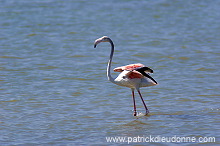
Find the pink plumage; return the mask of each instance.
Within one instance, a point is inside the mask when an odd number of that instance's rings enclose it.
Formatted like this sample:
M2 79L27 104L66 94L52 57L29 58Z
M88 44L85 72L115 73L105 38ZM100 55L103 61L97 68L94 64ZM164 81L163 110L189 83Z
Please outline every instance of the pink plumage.
M132 71L140 67L142 67L146 66L140 63L136 63L138 64L131 64L124 66L118 67L113 70L116 72L121 72L125 70L129 70Z
M116 72L121 72L125 70L130 71L132 71L127 74L128 76L128 78L132 79L136 78L140 78L144 77L141 73L135 70L135 69L146 66L140 63L136 63L138 64L131 64L124 66L118 67L113 70Z

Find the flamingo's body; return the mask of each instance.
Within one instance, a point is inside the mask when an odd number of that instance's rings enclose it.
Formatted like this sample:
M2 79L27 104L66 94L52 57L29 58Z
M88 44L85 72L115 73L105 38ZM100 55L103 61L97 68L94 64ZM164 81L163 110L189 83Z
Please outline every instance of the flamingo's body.
M125 66L118 67L113 70L116 72L121 72L118 76L117 78L113 79L111 76L110 72L111 64L113 56L114 50L114 45L112 41L109 37L105 36L103 36L95 41L95 43L94 47L96 47L97 44L101 42L109 42L111 45L111 51L110 58L108 63L107 72L107 76L110 81L120 86L123 86L131 88L134 105L134 116L136 116L137 115L135 101L134 93L134 89L136 89L138 92L141 98L146 110L146 114L150 113L149 112L140 92L139 88L141 87L145 87L157 85L157 83L149 74L149 73L153 73L153 70L149 68L142 64L138 63L134 64L130 64Z
M117 72L121 72L118 77L114 80L117 85L123 86L131 88L137 89L141 87L145 87L152 86L156 85L157 83L154 79L147 74L145 72L146 76L145 76L139 71L142 69L146 69L145 71L149 73L151 73L154 71L149 68L143 65L143 64L138 63L136 64L131 64L124 66L115 68L114 71ZM149 77L146 77L147 76Z

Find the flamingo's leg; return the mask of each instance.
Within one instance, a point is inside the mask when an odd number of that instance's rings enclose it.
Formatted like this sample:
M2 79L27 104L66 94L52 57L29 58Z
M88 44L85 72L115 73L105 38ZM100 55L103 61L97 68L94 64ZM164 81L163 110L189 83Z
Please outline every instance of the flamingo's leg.
M135 89L131 89L132 91L133 104L134 108L134 114L132 115L136 116L137 114L135 101L134 90Z
M146 116L149 112L149 111L146 105L140 92L140 90L137 90L139 94L144 105L146 112Z

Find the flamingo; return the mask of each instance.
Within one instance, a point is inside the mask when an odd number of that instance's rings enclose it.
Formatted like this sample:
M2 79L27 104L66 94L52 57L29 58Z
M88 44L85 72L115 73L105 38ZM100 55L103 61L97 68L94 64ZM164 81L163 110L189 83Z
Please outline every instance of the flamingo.
M116 72L120 72L120 74L114 79L111 75L110 71L111 69L111 65L114 52L114 44L112 40L109 37L105 36L104 36L100 38L95 40L94 44L94 48L96 48L97 45L102 42L109 42L111 45L111 51L110 56L107 67L107 74L108 80L117 85L131 88L132 94L134 111L133 116L137 116L137 115L134 90L138 90L137 91L141 99L146 111L146 116L149 112L149 111L144 101L140 91L140 88L143 87L153 86L159 84L148 74L153 73L153 70L146 66L140 63L132 64L131 64L124 66L118 67L113 70Z

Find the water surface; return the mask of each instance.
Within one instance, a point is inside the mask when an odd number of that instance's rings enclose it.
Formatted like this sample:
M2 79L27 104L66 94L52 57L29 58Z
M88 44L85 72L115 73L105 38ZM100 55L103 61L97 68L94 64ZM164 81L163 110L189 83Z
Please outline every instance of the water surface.
M129 1L93 1L61 0L29 1L24 0L18 1L11 0L0 2L0 22L1 26L0 45L0 129L1 133L0 138L1 145L90 145L127 144L125 143L106 143L106 137L113 136L135 137L140 136L168 136L215 137L217 141L213 145L219 144L219 95L220 53L219 49L220 43L220 20L219 1L205 0L198 1L192 0L185 1L151 0ZM106 68L110 49L109 43L101 44L94 50L93 45L94 40L104 35L108 35L115 42L116 50L113 61L113 67L134 63L142 63L152 68L155 72L152 76L158 81L160 85L147 88L142 88L141 91L150 111L150 115L136 119L132 115L133 111L131 93L130 89L111 84L106 77ZM138 112L144 112L144 108L136 93ZM172 143L150 143L156 145L166 145ZM132 143L136 145L147 143ZM191 143L180 143L187 145ZM113 76L118 76L114 72Z

